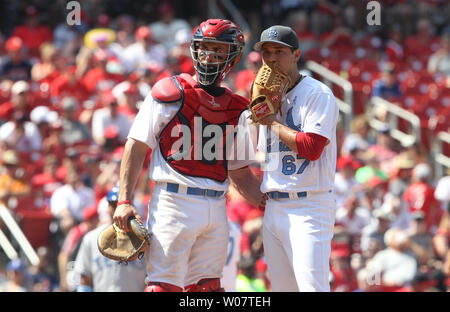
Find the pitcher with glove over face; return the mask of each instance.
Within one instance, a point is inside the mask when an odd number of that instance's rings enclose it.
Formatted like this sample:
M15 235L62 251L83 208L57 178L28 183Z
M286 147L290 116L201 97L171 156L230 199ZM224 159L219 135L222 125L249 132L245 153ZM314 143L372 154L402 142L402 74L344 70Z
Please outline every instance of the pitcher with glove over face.
M254 82L251 109L253 118L259 125L258 149L265 154L267 168L274 168L265 171L260 190L269 197L266 203L263 226L263 242L270 280L273 291L329 291L329 263L334 225L335 200L333 192L337 150L336 145L336 128L339 112L338 106L331 90L327 86L311 77L301 75L297 66L300 55L298 36L290 27L275 25L263 31L260 40L254 47L256 51L261 51L264 65ZM294 83L288 85L285 75Z
M262 119L270 115L276 115L280 108L282 101L288 89L291 85L291 80L277 62L269 62L263 64L258 71L253 84L251 94L251 101L249 105L249 109L251 113L250 117L254 123Z

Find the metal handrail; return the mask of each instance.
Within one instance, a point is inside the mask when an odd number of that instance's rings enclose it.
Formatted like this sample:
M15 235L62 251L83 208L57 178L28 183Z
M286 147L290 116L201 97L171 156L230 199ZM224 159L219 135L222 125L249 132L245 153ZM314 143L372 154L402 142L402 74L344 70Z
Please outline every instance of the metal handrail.
M385 122L379 120L374 116L373 109L376 106L380 106L390 113L388 116L388 122L390 129L390 134L393 138L398 140L404 146L408 146L417 142L420 142L421 138L420 118L416 115L380 97L372 97L368 102L369 109L365 110L369 118L369 125L374 129L378 130L385 126ZM412 134L406 133L398 129L398 119L401 118L412 124Z
M435 174L437 178L444 176L444 171L442 167L444 166L448 168L450 168L450 157L446 156L443 152L443 148L442 146L443 142L450 144L450 133L444 131L440 131L435 137L433 141L434 142L434 146L433 150L434 152L435 168Z
M331 84L333 83L343 88L344 94L344 98L342 99L336 98L340 110L344 116L344 126L347 133L350 129L350 125L353 118L353 87L351 83L346 79L340 76L334 72L314 61L307 61L305 65L306 69L321 76L324 83L331 89Z
M11 244L7 237L0 228L0 246L4 251L6 255L10 260L17 259L18 257L18 255L14 248Z
M17 224L13 217L6 206L4 204L0 204L0 218L2 218L5 224L8 228L11 233L17 241L24 252L26 256L32 265L38 265L40 261L37 254L20 228Z

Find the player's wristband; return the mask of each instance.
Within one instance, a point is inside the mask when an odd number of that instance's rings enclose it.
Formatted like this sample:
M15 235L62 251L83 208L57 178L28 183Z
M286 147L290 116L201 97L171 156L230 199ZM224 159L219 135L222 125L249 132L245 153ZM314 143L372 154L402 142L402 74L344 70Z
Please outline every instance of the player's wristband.
M130 200L123 200L125 201L121 201L117 203L117 207L121 206L119 205L127 204L131 205L132 203L132 201Z

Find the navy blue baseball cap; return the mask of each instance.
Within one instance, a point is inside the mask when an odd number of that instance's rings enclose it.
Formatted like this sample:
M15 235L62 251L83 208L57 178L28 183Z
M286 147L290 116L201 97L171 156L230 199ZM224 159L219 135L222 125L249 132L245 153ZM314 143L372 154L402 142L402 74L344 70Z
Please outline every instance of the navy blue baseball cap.
M299 40L297 35L293 29L287 26L275 25L268 28L262 32L259 43L258 41L254 46L255 51L261 51L262 46L264 43L271 42L276 43L295 49L299 49Z
M117 202L118 200L119 191L119 187L117 186L116 186L112 188L111 189L107 194L106 198L108 202Z
M7 265L7 270L17 272L21 272L25 271L25 266L24 262L20 259L12 259Z

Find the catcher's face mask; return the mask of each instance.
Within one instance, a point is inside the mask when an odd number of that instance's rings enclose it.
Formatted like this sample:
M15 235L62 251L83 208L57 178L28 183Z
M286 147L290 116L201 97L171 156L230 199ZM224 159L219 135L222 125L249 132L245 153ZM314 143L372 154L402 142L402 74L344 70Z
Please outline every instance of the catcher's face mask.
M244 41L243 34L236 25L229 21L216 19L211 19L200 24L195 31L190 47L195 69L197 74L197 79L200 84L206 86L220 83L226 75L241 58L244 46Z

